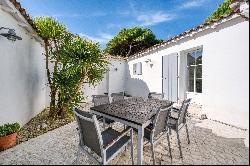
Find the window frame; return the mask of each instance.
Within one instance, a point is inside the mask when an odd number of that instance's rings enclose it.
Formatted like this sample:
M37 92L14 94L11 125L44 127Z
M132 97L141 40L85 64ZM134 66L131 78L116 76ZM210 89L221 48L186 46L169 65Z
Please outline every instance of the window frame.
M186 51L187 66L186 64L187 82L187 86L188 84L186 91L186 92L192 94L190 93L195 94L201 94L203 93L202 86L201 87L201 92L197 92L197 85L196 80L201 80L201 85L203 81L202 67L203 65L202 61L201 64L196 64L197 62L198 57L196 58L195 59L194 64L190 65L188 63L188 54L190 54L192 56L195 51L197 53L198 51L201 52L201 58L203 58L203 48L196 48L191 50L190 49L187 53ZM194 68L193 75L193 83L192 87L193 91L189 91L190 87L189 82L190 84L189 80L190 81L189 75L190 75L189 73L190 69L188 68L192 67ZM201 66L201 78L199 77L198 79L197 74L197 67L200 66Z
M134 63L133 66L133 75L142 75L142 62L136 62L138 63Z

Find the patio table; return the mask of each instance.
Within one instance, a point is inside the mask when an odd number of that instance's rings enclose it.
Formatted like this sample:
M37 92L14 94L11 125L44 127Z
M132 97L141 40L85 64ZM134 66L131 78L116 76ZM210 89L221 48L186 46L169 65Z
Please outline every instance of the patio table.
M137 101L123 100L111 103L112 104L107 104L91 107L90 110L92 113L97 115L102 116L105 118L113 120L134 128L138 130L138 141L137 152L138 150L137 157L137 163L138 165L142 165L143 159L143 148L144 128L146 127L150 124L153 118L152 118L156 113L156 112L159 108L163 106L166 107L171 106L172 102L164 100L152 99L148 99L150 100L142 101Z

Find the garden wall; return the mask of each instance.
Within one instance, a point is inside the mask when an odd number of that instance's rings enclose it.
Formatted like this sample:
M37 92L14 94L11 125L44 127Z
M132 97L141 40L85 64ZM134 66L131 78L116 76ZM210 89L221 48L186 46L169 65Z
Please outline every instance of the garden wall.
M32 33L28 32L27 30L20 26L21 24L11 15L3 10L3 6L0 5L0 27L4 27L8 28L15 29L16 34L23 39L15 42L9 41L6 37L0 36L0 125L5 123L18 122L23 125L29 121L33 117L43 110L46 106L45 102L46 98L46 87L45 83L46 79L44 57L43 53L44 49L41 44L38 40L31 36ZM13 5L11 10L15 12L22 18L17 11ZM8 30L0 30L0 33L7 33ZM32 29L28 24L27 22L27 26ZM23 19L24 23L26 21Z

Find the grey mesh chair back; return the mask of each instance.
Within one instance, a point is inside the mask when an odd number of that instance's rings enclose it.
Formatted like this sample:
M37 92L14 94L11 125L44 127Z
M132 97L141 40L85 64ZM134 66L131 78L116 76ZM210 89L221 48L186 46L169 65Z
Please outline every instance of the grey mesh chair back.
M92 102L94 103L94 107L95 106L106 104L109 104L110 103L109 98L109 96L107 95L92 95Z
M139 97L135 96L130 98L126 101L133 102L141 102L145 101L143 97Z
M172 106L169 107L161 108L158 110L153 123L153 128L152 137L156 137L161 133L165 131L167 123L167 118L169 114L170 109L171 111Z
M101 148L100 139L101 133L97 131L97 119L96 121L93 119L97 118L93 115L87 112L81 111L79 109L75 108L74 111L75 111L76 119L77 122L79 127L80 140L80 144L86 146L96 153L96 154L101 155Z
M191 99L186 99L185 102L184 100L180 109L177 109L175 108L171 111L179 113L178 114L178 117L172 116L170 112L167 123L167 125L168 130L167 137L169 148L169 150L171 158L172 158L170 143L169 135L171 132L171 130L174 130L176 132L177 136L178 146L180 152L180 156L182 159L181 141L180 143L179 132L180 130L185 127L186 128L186 132L187 136L188 144L190 144L189 134L188 132L188 128L186 120L186 116L188 107L191 101Z
M153 126L152 128L150 124L147 128L146 126L144 136L147 140L149 140L151 144L151 149L153 161L153 165L155 165L155 157L154 146L166 132L167 120L168 115L172 108L172 104L171 106L162 108L160 108L157 112L153 121Z
M180 114L178 122L178 124L185 123L186 121L186 116L188 108L190 104L191 99L186 99L185 102L184 100L180 110Z
M162 94L161 93L151 92L150 92L148 96L149 99L157 99L162 100Z
M112 93L111 95L112 99L112 102L121 101L119 100L124 100L124 94L122 93Z
M131 145L131 154L132 164L134 164L133 157L133 138L133 132L132 128L128 127L121 132L115 130L111 128L109 128L101 132L96 116L86 112L78 110L80 109L74 108L74 111L78 125L79 137L79 143L77 155L76 164L80 163L79 162L79 158L81 150L83 152L91 159L96 163L100 165L100 164L105 165L121 152L130 142ZM130 133L130 137L126 135ZM101 157L101 162L99 158ZM88 151L91 150L91 152Z

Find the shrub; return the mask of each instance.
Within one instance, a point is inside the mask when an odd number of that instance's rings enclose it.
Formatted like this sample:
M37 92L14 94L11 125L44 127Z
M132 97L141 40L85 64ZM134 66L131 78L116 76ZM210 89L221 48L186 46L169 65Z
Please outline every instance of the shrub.
M20 125L17 123L8 124L10 123L6 124L5 124L1 126L0 127L0 137L2 137L15 133L20 129Z
M206 22L207 22L211 21L215 19L219 19L220 17L228 15L234 11L230 8L230 4L234 1L232 0L224 0L224 2L218 7L216 11L209 16L206 20Z

